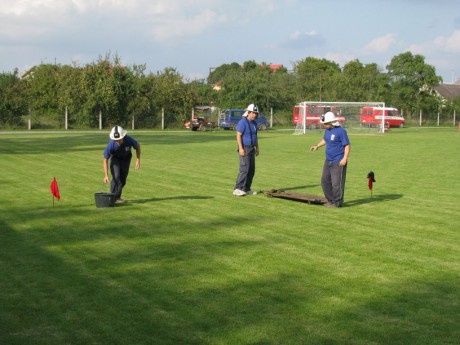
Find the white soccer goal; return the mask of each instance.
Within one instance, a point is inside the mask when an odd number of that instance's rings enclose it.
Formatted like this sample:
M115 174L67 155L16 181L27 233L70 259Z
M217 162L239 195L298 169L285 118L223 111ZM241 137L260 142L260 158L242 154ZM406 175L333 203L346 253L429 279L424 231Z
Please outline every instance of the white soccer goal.
M384 133L388 126L383 109L387 109L384 102L330 102L304 101L295 106L293 112L293 122L295 126L294 134L298 135L307 133L307 130L313 130L323 127L320 122L322 115L329 111L333 112L342 126L346 128L348 132L377 133ZM379 116L375 114L384 114Z
M297 123L293 134L296 135L301 135L306 133L305 129L305 125L302 123Z

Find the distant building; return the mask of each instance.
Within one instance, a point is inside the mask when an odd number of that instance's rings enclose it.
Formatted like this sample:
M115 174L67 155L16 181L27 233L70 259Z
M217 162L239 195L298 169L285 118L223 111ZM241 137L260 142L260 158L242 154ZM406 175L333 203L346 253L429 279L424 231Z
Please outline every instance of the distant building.
M458 97L460 97L460 84L456 83L457 84L440 84L436 86L433 87L433 89L436 94L449 101L453 101L454 100Z
M269 66L273 73L275 73L278 69L283 68L284 68L283 64L270 64Z
M212 86L213 90L217 91L221 91L222 87L223 80L222 79L217 82L218 83L212 84Z

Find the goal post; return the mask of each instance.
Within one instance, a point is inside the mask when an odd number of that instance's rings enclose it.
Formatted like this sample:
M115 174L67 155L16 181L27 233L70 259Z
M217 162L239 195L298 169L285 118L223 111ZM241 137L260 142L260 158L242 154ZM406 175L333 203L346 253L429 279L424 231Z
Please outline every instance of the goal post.
M293 120L295 127L294 134L306 134L308 130L313 130L322 127L321 118L326 112L331 111L335 114L340 124L347 129L348 132L355 133L384 133L387 127L385 117L385 102L331 102L305 101L297 104L294 109L293 114L296 112L297 116L293 115Z

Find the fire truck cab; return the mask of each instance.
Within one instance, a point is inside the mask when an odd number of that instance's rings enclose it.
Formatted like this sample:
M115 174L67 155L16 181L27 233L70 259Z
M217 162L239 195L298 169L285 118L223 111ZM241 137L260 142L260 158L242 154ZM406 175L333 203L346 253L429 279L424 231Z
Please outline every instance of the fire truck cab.
M323 114L330 111L336 115L338 121L343 125L345 118L336 113L336 107L324 106L319 105L311 106L313 105L303 106L299 104L294 106L292 116L292 121L295 126L302 124L303 120L302 115L306 116L305 117L306 128L315 129L324 125L320 123ZM304 110L307 110L305 115Z
M382 122L382 115L383 113L385 126L392 127L404 127L405 121L404 117L398 115L398 111L396 108L386 107L385 108L379 107L362 107L360 114L360 122L362 126L372 127L376 127L381 126Z

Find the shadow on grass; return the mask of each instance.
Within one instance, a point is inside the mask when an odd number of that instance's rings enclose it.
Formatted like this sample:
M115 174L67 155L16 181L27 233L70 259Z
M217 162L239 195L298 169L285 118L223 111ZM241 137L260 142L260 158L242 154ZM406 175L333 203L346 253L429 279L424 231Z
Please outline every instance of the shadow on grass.
M117 203L116 206L126 206L130 204L139 204L169 200L200 200L211 199L214 197L204 196L172 196L174 197L154 198L142 199L126 200L125 203Z
M346 201L345 204L346 207L362 205L362 204L366 204L370 203L379 202L391 201L399 199L403 197L403 194L386 194L384 195L380 195L372 197L353 200L351 201Z
M26 135L17 136L13 135L7 137L8 144L2 153L14 155L19 154L31 154L45 152L55 153L64 152L76 152L80 151L85 152L98 151L101 155L109 141L108 135L109 131L104 132L95 132L90 134L78 133L68 133L62 132L54 134L38 133L31 132ZM151 134L137 133L129 134L143 145L185 145L199 143L210 143L227 142L236 141L234 136L215 134L217 135L200 134L189 132L169 134L159 132ZM5 140L2 136L0 139Z
M168 134L166 133L142 134L133 133L132 136L142 144L143 143L147 145L149 144L158 145L183 145L199 143L228 142L235 141L236 145L235 135L229 135L225 133L217 132L212 133L202 132L199 133L195 132L185 132L183 133L176 133Z
M195 320L196 313L201 313L202 296L191 285L183 286L184 282L204 271L220 270L219 266L210 265L216 258L215 248L226 251L232 248L251 248L258 241L234 240L211 242L203 238L195 241L181 240L171 242L171 228L183 226L180 222L171 221L166 218L156 217L154 237L140 229L113 226L103 222L86 226L80 231L74 231L81 226L78 220L64 224L56 220L56 226L36 226L31 237L16 230L0 219L0 303L0 344L105 344L205 344L203 337L211 320ZM216 227L233 226L236 222L243 223L242 219L237 220L229 219L229 221L205 223L198 227L213 233ZM114 236L119 239L115 247L94 250L94 245L101 244ZM72 215L75 219L85 216L85 211L79 212L74 210L70 213L64 212L60 216ZM129 245L123 249L122 243L147 240L142 247ZM28 214L32 218L40 218L44 214ZM155 238L164 239L165 243L157 242ZM131 280L140 278L139 274L144 277L138 281ZM255 219L247 219L249 223Z
M13 155L22 154L33 154L39 152L55 153L66 152L90 152L96 150L103 152L108 141L108 139L102 139L100 135L70 135L62 134L34 135L33 133L24 137L15 137L17 136L8 137L8 144L4 154L9 154Z
M357 282L357 276L348 277L337 271L333 275L326 262L305 262L299 266L293 263L302 256L291 247L262 235L249 236L249 232L234 233L235 227L253 223L256 217L234 218L218 217L189 223L158 216L151 223L156 232L145 231L147 217L131 227L115 226L109 222L85 223L86 211L72 211L60 213L54 228L43 222L30 222L35 227L15 227L0 219L0 340L1 344L194 344L385 344L454 344L458 337L459 278L454 271L420 271L409 274L404 282L397 278L377 283L367 281ZM29 219L45 217L46 213L29 212L21 224ZM386 196L387 201L398 197Z

